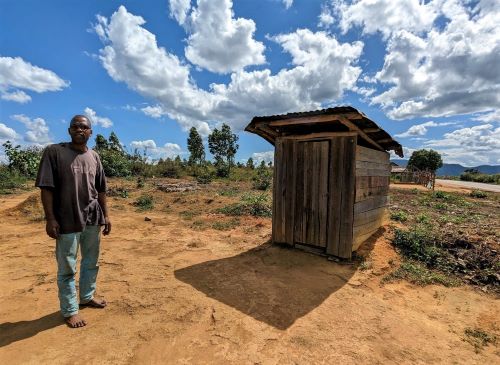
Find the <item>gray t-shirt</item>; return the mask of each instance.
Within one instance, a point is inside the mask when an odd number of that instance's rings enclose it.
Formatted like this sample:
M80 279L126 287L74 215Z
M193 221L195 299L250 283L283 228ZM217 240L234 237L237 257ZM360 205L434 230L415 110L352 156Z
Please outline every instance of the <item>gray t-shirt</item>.
M39 168L35 186L42 188L52 188L54 200L53 206L55 217L60 226L60 233L70 233L81 232L86 225L101 225L105 224L104 214L98 202L98 193L106 191L106 182L103 168L98 154L93 150L89 149L85 152L77 151L71 148L69 143L61 143L48 146L44 151Z

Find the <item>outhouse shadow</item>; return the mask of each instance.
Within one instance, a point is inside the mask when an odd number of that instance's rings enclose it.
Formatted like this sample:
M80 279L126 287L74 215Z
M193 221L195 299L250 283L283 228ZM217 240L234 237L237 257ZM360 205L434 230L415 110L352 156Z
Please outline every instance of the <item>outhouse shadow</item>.
M329 261L326 258L297 250L280 247L269 243L265 243L260 246L232 257L209 261L176 270L174 274L177 279L188 284L212 298L232 307L245 314L281 330L287 329L298 319L309 313L346 284L357 269L357 263L342 264Z

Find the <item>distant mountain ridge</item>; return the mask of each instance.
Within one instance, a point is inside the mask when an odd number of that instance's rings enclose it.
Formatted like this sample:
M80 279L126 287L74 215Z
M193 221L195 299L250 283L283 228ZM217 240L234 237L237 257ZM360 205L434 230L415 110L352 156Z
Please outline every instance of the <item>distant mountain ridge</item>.
M465 167L459 164L450 164L444 163L442 167L437 170L437 176L458 176L463 173L467 169L476 169L482 173L489 174L500 174L500 165L482 165L474 167ZM400 159L391 159L391 161L403 167L407 166L408 160Z

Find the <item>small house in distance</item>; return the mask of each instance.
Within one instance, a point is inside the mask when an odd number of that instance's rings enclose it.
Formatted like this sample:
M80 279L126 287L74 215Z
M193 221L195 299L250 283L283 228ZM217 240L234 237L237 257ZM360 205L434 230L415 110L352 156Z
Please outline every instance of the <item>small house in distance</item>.
M342 258L351 258L351 254L382 225L385 218L388 199L390 173L389 150L393 150L403 158L402 146L365 115L352 107L337 107L315 111L268 116L254 117L245 130L259 135L275 146L272 239L276 243L281 243Z

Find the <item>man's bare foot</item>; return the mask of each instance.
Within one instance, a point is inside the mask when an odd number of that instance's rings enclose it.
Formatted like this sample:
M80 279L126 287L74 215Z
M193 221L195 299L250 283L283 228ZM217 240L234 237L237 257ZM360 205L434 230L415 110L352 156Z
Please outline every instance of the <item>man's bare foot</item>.
M69 317L65 317L65 321L67 325L71 328L76 328L83 327L87 325L87 322L78 314L76 314Z
M101 309L105 307L106 307L107 303L104 299L97 299L93 298L88 302L84 303L80 303L80 307L86 307L97 308Z

